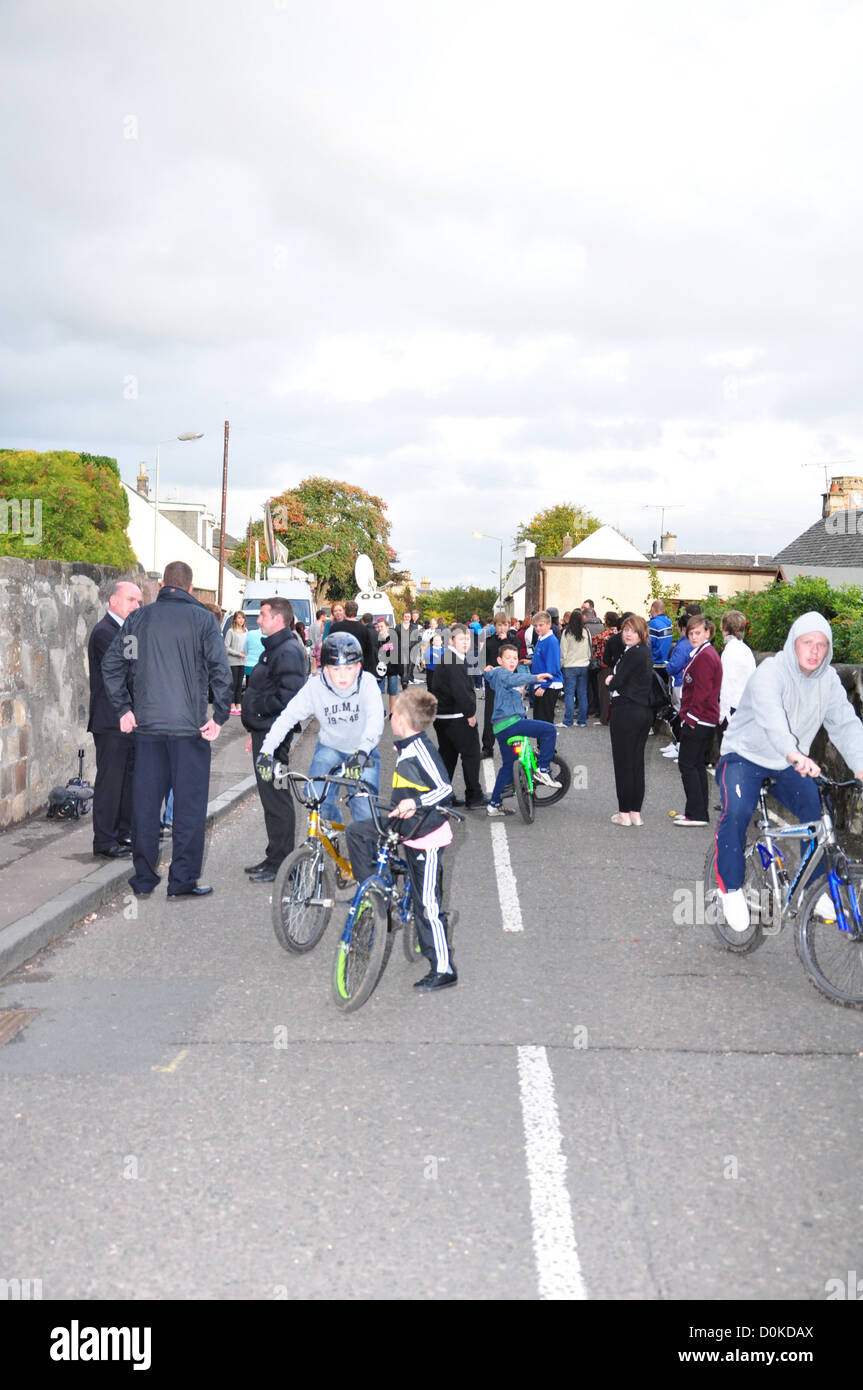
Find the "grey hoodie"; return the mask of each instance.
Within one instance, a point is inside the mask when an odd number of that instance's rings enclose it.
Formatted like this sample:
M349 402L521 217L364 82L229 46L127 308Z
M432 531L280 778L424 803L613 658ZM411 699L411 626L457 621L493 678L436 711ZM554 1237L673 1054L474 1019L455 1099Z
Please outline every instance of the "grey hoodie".
M732 753L771 770L780 770L788 766L787 756L795 750L807 756L818 729L823 723L831 740L853 771L863 770L863 725L854 712L838 675L831 667L833 648L831 628L826 619L818 612L809 612L796 619L788 633L782 652L763 661L750 676L723 740L721 751L723 756ZM811 632L823 633L828 639L828 652L820 666L807 675L800 668L794 646L796 639Z
M319 725L319 743L348 755L358 751L369 753L380 741L384 725L383 707L377 680L364 670L355 684L344 692L335 692L326 680L324 667L321 674L309 680L290 701L271 727L261 747L261 753L272 755L294 725L304 719L314 717Z

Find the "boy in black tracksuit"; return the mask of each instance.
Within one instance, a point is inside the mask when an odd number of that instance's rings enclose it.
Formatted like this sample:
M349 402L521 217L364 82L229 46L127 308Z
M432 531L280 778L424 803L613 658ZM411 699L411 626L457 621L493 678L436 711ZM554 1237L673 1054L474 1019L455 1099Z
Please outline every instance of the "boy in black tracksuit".
M476 716L476 692L467 662L467 654L472 638L470 631L463 625L454 625L451 630L451 642L442 662L435 670L434 691L438 707L434 727L442 760L451 782L460 756L465 782L465 804L469 807L482 807L487 804L480 780L481 753ZM453 805L462 804L455 797Z
M447 915L441 907L442 870L441 853L453 839L450 820L433 808L451 800L452 789L438 752L423 731L432 724L437 706L435 697L421 688L411 687L396 699L391 716L397 759L392 788L393 809L389 816L401 820L400 830L405 837L402 846L411 879L413 905L421 949L431 966L430 972L413 986L421 992L453 987L458 979L449 948ZM346 836L354 876L358 884L375 872L377 835L371 822L365 821L348 826Z

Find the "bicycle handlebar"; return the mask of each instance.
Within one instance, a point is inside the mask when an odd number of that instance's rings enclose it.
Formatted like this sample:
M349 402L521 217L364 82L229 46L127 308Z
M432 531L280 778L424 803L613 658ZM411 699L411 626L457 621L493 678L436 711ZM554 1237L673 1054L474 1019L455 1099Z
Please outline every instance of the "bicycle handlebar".
M324 782L337 786L342 786L367 799L372 810L374 823L379 832L385 829L394 829L393 825L384 826L377 818L376 811L392 811L395 806L383 802L374 796L368 785L363 783L362 778L347 778L334 774L313 774L290 771L286 774L292 785L292 790L302 805L319 807L326 800L326 792L320 795L303 796L297 784ZM418 807L417 813L423 817L435 810L458 822L463 822L465 817L443 805L435 805L426 807Z

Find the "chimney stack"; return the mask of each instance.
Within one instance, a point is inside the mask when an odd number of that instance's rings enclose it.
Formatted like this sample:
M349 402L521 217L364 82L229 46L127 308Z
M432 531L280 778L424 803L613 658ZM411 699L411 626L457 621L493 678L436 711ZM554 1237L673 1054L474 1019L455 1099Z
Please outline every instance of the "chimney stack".
M661 536L661 547L662 553L673 554L676 552L676 541L677 537L675 533L667 532Z
M146 469L146 464L142 461L139 465L139 470L136 482L136 491L146 499L149 497L149 478Z

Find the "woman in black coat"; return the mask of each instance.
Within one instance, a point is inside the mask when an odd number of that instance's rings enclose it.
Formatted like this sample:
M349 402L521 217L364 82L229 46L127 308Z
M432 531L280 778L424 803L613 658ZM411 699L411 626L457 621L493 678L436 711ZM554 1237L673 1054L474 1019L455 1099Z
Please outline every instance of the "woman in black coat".
M621 635L624 650L614 666L613 673L605 679L611 695L610 732L619 812L611 818L613 823L623 826L642 825L641 811L645 788L644 761L646 741L654 717L650 702L653 680L653 663L647 622L639 615L630 615L622 622Z

